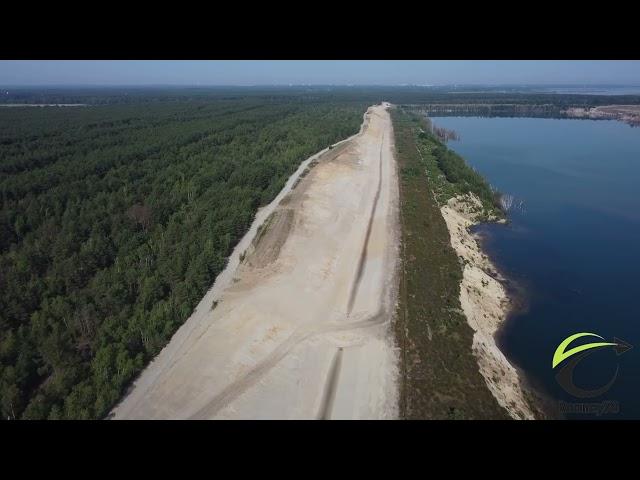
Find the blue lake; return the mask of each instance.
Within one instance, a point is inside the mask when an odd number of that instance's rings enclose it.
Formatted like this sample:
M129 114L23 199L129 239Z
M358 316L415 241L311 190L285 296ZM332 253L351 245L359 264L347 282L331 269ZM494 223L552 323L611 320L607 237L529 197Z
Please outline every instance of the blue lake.
M529 382L552 399L551 405L567 411L566 418L595 419L640 418L640 129L615 121L515 118L434 117L436 125L457 131L461 140L449 142L449 147L458 152L495 187L522 202L522 207L510 210L510 225L483 225L477 228L487 252L503 272L524 290L525 308L513 314L500 334L499 344L511 362L524 371ZM577 332L593 332L612 342L615 336L636 347L619 355L610 347L593 350L576 364L570 385L581 389L577 393L555 378L562 366L552 369L552 357L557 346L566 337ZM594 405L609 409L608 413L574 413ZM577 339L574 346L599 339ZM597 389L607 390L595 395Z

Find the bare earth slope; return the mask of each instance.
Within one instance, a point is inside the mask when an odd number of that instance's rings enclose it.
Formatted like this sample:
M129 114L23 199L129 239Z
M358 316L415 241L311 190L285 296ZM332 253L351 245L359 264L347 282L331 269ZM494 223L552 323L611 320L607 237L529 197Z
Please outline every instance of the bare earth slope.
M475 195L455 197L440 209L450 232L451 244L458 256L464 259L463 277L460 287L460 303L469 324L474 331L473 344L473 352L477 359L480 371L489 389L500 405L515 419L534 419L541 413L534 410L521 386L517 370L511 364L497 346L495 336L510 310L510 300L500 280L500 275L487 256L483 254L474 236L468 229L477 221L473 208L481 207L481 202Z
M112 412L114 418L212 419L217 418L271 419L290 418L393 418L397 416L397 356L390 327L396 292L398 190L395 162L393 158L391 121L385 105L369 108L361 133L320 156L319 161L289 194L285 189L275 202L273 212L260 211L250 232L231 258L229 266L174 338L135 383L128 395ZM263 229L257 228L269 216ZM241 252L247 252L239 266Z

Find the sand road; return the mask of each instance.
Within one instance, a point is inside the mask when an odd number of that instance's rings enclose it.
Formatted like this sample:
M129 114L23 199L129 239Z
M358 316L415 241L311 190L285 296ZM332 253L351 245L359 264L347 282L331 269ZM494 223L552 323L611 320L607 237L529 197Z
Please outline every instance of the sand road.
M396 418L398 365L391 322L395 306L398 247L398 188L391 122L386 103L368 109L360 133L305 162L298 171L298 175L312 159L318 163L296 184L295 174L270 208L259 212L251 229L230 258L229 265L187 321L134 384L110 417L117 419L323 419Z

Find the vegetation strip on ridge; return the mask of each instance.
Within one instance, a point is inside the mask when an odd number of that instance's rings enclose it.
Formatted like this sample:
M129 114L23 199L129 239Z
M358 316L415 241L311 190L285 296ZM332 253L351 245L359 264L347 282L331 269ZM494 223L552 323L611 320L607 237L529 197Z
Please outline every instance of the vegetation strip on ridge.
M472 352L473 332L462 311L459 299L462 270L459 260L450 243L449 233L433 191L435 174L438 163L436 158L431 158L438 148L442 151L442 144L429 133L419 136L428 129L427 123L419 117L395 108L391 111L395 138L396 156L399 168L402 257L396 333L401 350L401 417L408 419L505 419L510 418L492 395L479 371L478 364ZM448 186L441 184L438 193L449 195L474 189L479 186L472 181ZM474 179L470 166L458 171L459 163L453 160L450 174L459 174L459 179ZM449 165L445 159L443 166Z

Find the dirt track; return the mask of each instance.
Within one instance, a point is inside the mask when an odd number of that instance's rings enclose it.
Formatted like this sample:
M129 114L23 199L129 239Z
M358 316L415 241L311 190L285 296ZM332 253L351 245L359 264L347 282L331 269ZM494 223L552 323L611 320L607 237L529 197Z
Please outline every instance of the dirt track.
M391 120L384 106L374 106L367 112L361 133L320 156L319 162L289 194L286 188L270 210L260 211L249 234L230 258L229 267L165 349L143 373L124 400L113 410L113 418L186 418L197 419L224 418L394 418L397 414L397 362L390 322L395 306L397 252L397 177L393 158ZM240 253L247 252L243 262L238 266ZM263 229L257 227L268 218ZM211 310L212 300L219 301ZM293 177L287 185L296 184Z

